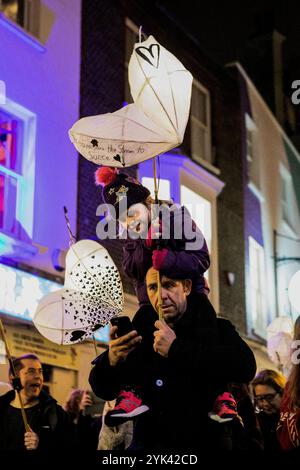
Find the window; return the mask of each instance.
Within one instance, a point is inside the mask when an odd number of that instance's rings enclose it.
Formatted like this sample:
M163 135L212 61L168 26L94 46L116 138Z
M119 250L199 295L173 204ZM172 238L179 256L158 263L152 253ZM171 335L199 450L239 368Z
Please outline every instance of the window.
M289 228L293 229L293 214L294 210L293 199L294 194L293 193L293 185L291 176L289 172L281 165L280 171L281 185L281 194L280 196L281 200L282 220Z
M40 4L40 0L0 0L0 11L6 18L22 27L26 31L37 37L39 36L39 22Z
M207 200L189 188L181 184L181 205L183 205L187 208L196 224L202 232L205 238L209 251L211 251L212 231L211 207L211 203Z
M248 184L250 188L257 196L261 197L260 190L259 160L258 157L257 144L256 146L257 132L256 127L254 122L247 113L245 117L246 125L246 150L247 154L248 176Z
M158 184L158 198L161 200L169 200L171 199L170 190L170 181L166 179L159 179ZM149 189L150 193L154 196L154 179L149 177L143 177L142 180L142 184Z
M249 237L249 260L250 282L250 300L253 330L262 337L266 337L266 327L267 323L265 297L266 293L265 288L265 273L264 250L252 237Z
M203 88L199 83L194 81L192 90L191 111L191 146L192 158L199 163L203 163L203 160L213 165L211 148L210 127L210 99L208 91Z
M126 21L126 27L125 50L125 79L124 81L125 85L124 96L124 100L126 104L133 102L130 91L129 83L128 78L128 66L132 52L133 52L134 45L138 40L138 36L139 32L137 26L127 18Z
M17 193L18 184L21 177L19 169L20 167L20 153L23 129L22 122L15 117L0 110L0 229L13 233L17 235L16 213Z
M35 146L36 124L36 116L25 108L7 99L6 104L0 107L0 230L4 235L11 236L29 243L32 237L33 225L33 210L34 190L35 168Z

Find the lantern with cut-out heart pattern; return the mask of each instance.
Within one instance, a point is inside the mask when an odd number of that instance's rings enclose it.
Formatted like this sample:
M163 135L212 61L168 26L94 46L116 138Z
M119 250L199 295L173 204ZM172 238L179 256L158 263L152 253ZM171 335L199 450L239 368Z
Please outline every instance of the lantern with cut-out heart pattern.
M112 259L106 249L97 242L90 240L83 240L71 245L66 257L66 272L64 288L47 295L40 301L33 320L34 324L41 334L51 341L60 344L73 344L90 338L96 330L106 325L112 317L119 314L123 308L123 291L119 273Z
M40 301L33 320L36 327L41 334L52 342L63 345L76 343L82 341L91 337L95 331L109 322L110 318L119 313L119 309L108 304L101 299L94 298L84 293L66 288L64 288L47 295Z
M82 240L70 246L66 258L66 263L65 286L75 290L79 290L87 294L93 298L99 298L120 311L123 309L123 293L121 279L117 268L107 250L100 244L92 240Z

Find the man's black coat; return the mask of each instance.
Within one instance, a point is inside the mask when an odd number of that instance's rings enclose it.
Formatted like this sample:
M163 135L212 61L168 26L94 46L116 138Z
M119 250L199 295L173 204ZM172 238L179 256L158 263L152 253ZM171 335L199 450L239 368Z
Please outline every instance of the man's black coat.
M134 434L134 441L137 448L158 450L179 449L219 448L226 425L211 420L208 416L217 395L227 390L228 382L250 382L255 375L256 365L252 351L239 335L232 324L227 320L217 317L205 294L189 295L187 310L174 326L176 337L170 348L167 359L153 351L153 341L154 323L158 316L150 306L141 307L133 319L134 327L142 337L142 343L128 355L127 359L115 367L110 367L107 350L94 361L95 365L91 371L89 380L94 393L105 400L111 400L115 398L124 385L140 385L144 402L151 409L137 419Z

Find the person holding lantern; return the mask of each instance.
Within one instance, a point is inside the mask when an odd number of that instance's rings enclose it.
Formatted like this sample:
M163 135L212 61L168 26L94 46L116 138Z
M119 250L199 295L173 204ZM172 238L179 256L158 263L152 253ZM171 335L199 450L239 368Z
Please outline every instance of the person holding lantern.
M163 275L188 278L192 279L193 293L199 294L199 303L206 308L206 303L210 304L207 295L209 291L208 284L204 276L205 271L209 268L210 260L207 245L200 230L192 220L186 208L173 205L169 202L164 201L159 207L155 206L155 202L150 195L150 191L138 181L126 173L107 167L101 167L95 171L96 184L102 186L102 196L112 218L118 221L122 229L127 232L123 249L123 268L128 277L132 279L140 306L147 308L150 304L145 281L147 271L152 266ZM134 417L148 409L142 402L138 388L129 384L121 393L116 402L116 408L108 412L105 418L107 425L114 426L113 422L122 421ZM129 399L135 403L134 411L130 409L126 414L123 408ZM120 407L122 408L123 416L119 416Z
M133 318L134 331L118 338L116 336L116 327L111 327L109 349L95 359L89 378L90 384L95 394L106 400L111 400L117 397L125 383L139 383L142 395L150 410L137 416L134 428L132 450L151 450L155 451L168 450L218 449L223 448L225 427L210 419L208 415L218 394L227 388L229 382L248 382L252 380L256 369L255 359L251 350L238 334L233 326L228 320L217 318L213 307L206 301L207 297L203 293L203 302L199 304L199 295L192 294L192 283L190 279L179 279L165 276L161 276L161 291L163 318L159 320L157 315L158 307L158 273L153 267L148 270L146 277L147 289L152 308L140 308ZM188 407L183 405L188 399ZM195 402L191 405L191 396Z

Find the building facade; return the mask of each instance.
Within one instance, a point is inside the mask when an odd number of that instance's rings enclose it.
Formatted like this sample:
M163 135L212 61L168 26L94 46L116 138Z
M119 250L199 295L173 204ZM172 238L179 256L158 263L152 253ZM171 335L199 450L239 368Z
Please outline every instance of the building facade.
M46 380L52 394L62 402L70 388L77 383L80 367L80 362L74 350L53 344L42 338L31 323L39 300L46 294L61 287L64 280L64 254L70 244L65 222L63 207L67 207L72 228L76 229L78 156L69 140L67 131L79 115L81 2L77 0L71 2L28 0L11 2L2 1L0 15L0 35L1 53L0 78L4 92L1 96L0 112L0 308L12 354L17 355L30 352L36 352L45 364ZM0 365L0 380L7 381L7 364Z

